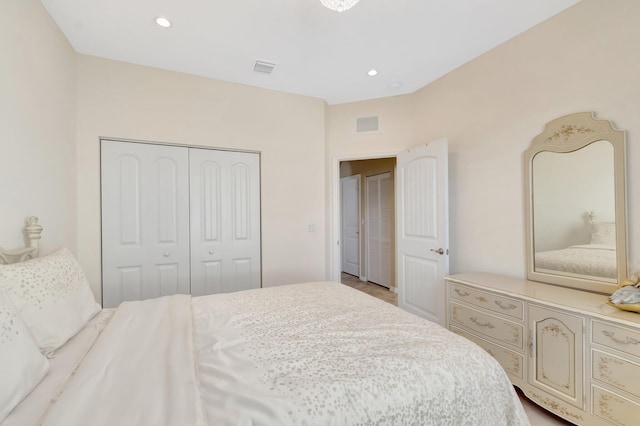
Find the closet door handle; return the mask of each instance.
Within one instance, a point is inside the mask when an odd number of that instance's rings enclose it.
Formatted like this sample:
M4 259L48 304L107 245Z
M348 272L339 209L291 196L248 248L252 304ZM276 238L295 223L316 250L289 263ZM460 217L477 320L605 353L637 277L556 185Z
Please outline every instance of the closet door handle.
M437 253L441 255L445 254L444 253L444 249L442 248L438 248L440 249L435 250L437 249L430 249L430 251Z
M166 258L167 258L171 255L167 252L166 252L162 255Z

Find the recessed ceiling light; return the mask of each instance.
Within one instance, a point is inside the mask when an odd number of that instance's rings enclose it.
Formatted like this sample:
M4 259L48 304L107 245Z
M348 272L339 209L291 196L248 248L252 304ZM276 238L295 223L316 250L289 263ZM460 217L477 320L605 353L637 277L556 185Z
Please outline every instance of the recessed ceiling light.
M389 88L393 90L398 89L402 86L402 83L398 81L396 81L389 84Z
M164 28L168 28L172 25L170 21L166 18L162 17L158 17L156 20L157 25L158 25Z
M369 70L367 74L370 76L375 76L379 73L378 72L376 69L373 69Z

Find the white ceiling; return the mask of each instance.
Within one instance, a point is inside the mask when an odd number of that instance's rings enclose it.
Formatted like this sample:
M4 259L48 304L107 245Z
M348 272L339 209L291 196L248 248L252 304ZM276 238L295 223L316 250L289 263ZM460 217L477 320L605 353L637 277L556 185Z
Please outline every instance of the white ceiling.
M334 104L411 93L443 75L577 2L579 0L362 0L350 10L339 14L325 8L317 0L41 0L77 52L107 58L320 98ZM258 59L278 63L272 75L253 72L253 64ZM169 17L174 26L165 30L154 23L157 16ZM380 71L376 77L366 76L372 67Z

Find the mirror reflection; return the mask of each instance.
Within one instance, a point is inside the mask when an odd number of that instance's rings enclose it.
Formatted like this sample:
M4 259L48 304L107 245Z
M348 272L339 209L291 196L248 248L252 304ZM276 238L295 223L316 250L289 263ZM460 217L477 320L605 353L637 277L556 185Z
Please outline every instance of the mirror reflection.
M557 152L543 151L536 154L531 164L533 229L534 271L580 278L588 278L615 283L618 276L616 258L614 147L609 141L601 140L571 152Z

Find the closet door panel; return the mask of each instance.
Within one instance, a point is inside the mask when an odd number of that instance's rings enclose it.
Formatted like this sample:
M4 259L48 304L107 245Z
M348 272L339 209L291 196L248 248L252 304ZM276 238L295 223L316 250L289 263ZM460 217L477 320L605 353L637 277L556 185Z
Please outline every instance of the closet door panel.
M223 218L222 209L222 201L224 197L228 197L228 190L223 194L224 185L222 176L223 166L215 155L219 151L212 151L195 149L190 151L190 192L191 236L191 257L192 295L196 296L223 292L222 256L225 249L222 222Z
M200 191L198 192L192 189L191 194L196 198L191 201L191 206L200 209L200 224L193 224L201 227L200 233L202 233L200 237L203 242L220 242L220 217L221 219L220 208L221 187L220 178L220 165L212 161L208 161L201 164L199 174Z
M116 307L121 301L143 299L171 294L190 292L189 252L188 153L187 148L146 144L101 140L103 285L103 307Z
M253 282L252 278L253 272L253 260L250 258L238 258L232 259L233 275L233 291L247 290L250 289L255 288Z
M110 293L114 299L122 301L133 300L139 300L142 296L142 266L134 266L132 267L126 267L118 268L117 275L117 281L110 284Z
M251 189L250 185L251 181L251 172L247 164L234 164L231 169L231 206L232 210L231 215L233 222L233 240L246 240L250 239L251 217Z
M167 158L161 158L156 161L156 166L158 186L158 243L163 244L176 244L178 237L178 192L179 190L178 185L179 181L177 177L178 169L175 160Z
M201 288L199 288L199 294L214 294L223 292L222 283L222 261L205 261L201 263L202 269L201 273L194 273L195 276L202 275L201 282ZM195 265L196 269L199 265Z
M368 176L366 180L366 203L367 257L367 280L389 288L392 282L391 274L393 258L391 246L391 240L393 225L392 214L394 206L393 197L393 189L391 183L390 173Z
M119 196L117 199L119 202L119 215L115 215L113 219L117 223L114 225L120 229L120 239L115 242L121 246L130 245L139 245L141 228L140 217L140 160L134 156L125 155L118 158L115 162L117 177L119 181Z
M229 292L260 287L261 283L260 268L260 231L259 154L199 149L190 149L191 235L191 266L192 294L196 296L215 293Z

